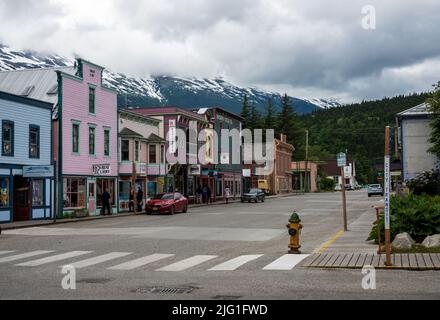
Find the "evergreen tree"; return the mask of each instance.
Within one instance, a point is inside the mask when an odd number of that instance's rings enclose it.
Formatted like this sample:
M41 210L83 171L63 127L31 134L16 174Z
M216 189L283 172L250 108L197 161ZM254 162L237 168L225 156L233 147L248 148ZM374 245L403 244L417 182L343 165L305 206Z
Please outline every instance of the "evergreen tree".
M435 155L440 159L440 81L434 86L435 90L431 96L426 101L429 105L429 109L432 114L432 121L431 126L432 130L430 140L429 140L433 145L429 150L429 152Z
M255 129L262 129L262 121L260 112L257 109L257 107L255 103L253 103L251 107L249 127L254 130Z
M245 95L243 100L242 111L240 115L243 119L243 124L242 124L244 129L250 128L250 118L251 114L248 97L249 96Z
M305 132L303 129L297 114L296 113L293 106L291 104L290 99L286 93L282 98L281 103L281 110L278 115L277 128L277 133L282 134L286 134L289 143L291 143L295 147L294 158L298 160L303 160L305 156L304 139L305 141Z
M264 128L267 129L276 129L277 120L276 117L276 111L272 99L269 99L266 108L265 116L264 121Z

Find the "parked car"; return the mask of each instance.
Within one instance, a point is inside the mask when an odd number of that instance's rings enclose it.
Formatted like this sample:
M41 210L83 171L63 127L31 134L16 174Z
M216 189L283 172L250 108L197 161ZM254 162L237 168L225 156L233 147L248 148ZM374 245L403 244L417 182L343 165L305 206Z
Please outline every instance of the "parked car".
M251 190L247 193L244 193L241 198L241 202L253 202L258 203L258 201L264 202L265 200L265 196L266 196L263 190L255 188L253 189L249 189Z
M340 184L336 184L335 189L334 187L334 191L341 191L342 189Z
M182 194L178 193L166 193L162 194L159 194L152 199L147 202L145 208L146 215L150 215L154 213L168 213L173 215L177 212L187 213L188 207L188 199L183 196Z
M368 197L370 197L374 195L379 195L383 196L384 195L384 191L381 185L379 184L370 184L372 185L368 185Z

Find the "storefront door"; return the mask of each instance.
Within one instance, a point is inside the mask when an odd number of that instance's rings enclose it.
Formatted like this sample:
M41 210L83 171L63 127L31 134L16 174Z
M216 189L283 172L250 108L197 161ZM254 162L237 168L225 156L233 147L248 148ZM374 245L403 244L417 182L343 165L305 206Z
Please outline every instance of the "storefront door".
M88 180L87 192L88 196L88 211L91 215L95 214L96 210L96 181L94 180Z
M13 221L25 221L30 220L30 187L29 180L25 178L18 176L14 176L14 187L13 210Z

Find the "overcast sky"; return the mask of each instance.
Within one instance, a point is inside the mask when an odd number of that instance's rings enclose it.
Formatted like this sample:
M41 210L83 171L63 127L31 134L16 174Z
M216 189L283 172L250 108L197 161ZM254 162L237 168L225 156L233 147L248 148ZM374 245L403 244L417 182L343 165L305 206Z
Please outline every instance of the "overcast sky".
M117 0L0 0L0 41L17 49L33 49L39 51L53 52L69 57L76 54L116 71L137 76L161 74L212 78L221 76L238 85L255 86L305 98L328 97L340 98L345 102L429 90L432 84L440 80L440 0L389 0L385 1L323 0ZM364 5L373 5L376 11L376 29L364 29L362 24Z

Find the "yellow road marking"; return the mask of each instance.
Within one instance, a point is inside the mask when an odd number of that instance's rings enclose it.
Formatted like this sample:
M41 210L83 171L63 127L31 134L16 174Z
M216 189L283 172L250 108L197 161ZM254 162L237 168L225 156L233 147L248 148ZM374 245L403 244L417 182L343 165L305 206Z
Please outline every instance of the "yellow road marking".
M344 234L344 231L339 231L339 232L323 245L319 250L315 250L315 253L321 254L322 253L334 242L341 236Z

